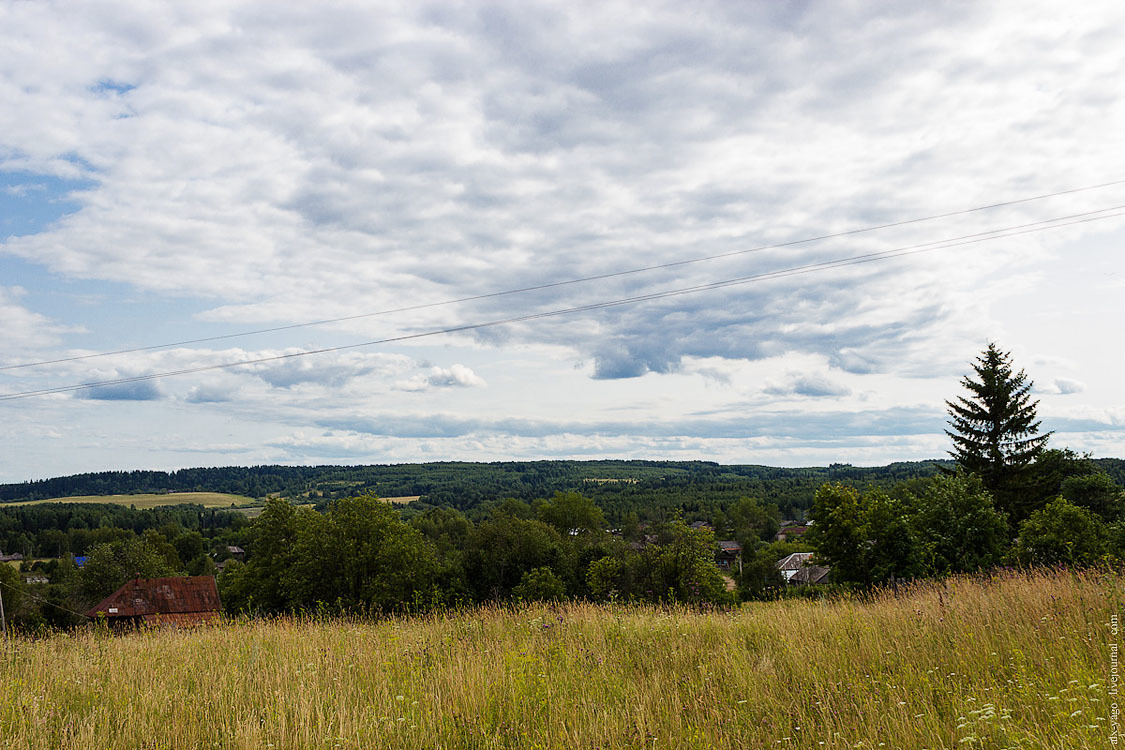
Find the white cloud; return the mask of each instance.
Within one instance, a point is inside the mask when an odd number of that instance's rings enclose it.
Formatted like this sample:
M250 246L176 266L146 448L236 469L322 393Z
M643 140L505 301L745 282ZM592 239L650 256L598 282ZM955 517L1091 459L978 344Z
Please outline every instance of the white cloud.
M244 368L275 388L292 388L299 385L310 384L331 387L341 386L362 377L381 379L389 377L402 371L409 361L400 356L376 354L346 353L333 355L300 356L252 365ZM251 355L248 359L297 354L304 350L294 348L274 354L267 352Z
M232 401L237 396L237 390L229 385L217 384L206 384L192 387L184 398L188 403L223 403Z
M431 367L428 373L420 373L408 379L398 381L395 385L396 389L406 391L424 391L432 388L467 387L484 387L487 383L471 369L461 364L455 364L448 368L443 368L436 366Z
M1125 151L1125 49L1113 31L1125 25L1125 5L1108 2L1079 3L1060 16L1051 4L918 5L606 3L577 10L563 4L282 6L261 2L140 7L123 1L65 9L44 2L0 5L0 171L83 180L68 200L78 208L37 233L0 239L0 254L44 270L34 296L72 285L110 289L97 307L56 311L0 286L0 340L6 361L27 361L85 323L102 338L66 339L84 351L166 339L162 331L227 331L383 311L740 250L1107 180L1105 155ZM155 391L170 397L136 407L233 415L300 426L324 412L371 409L391 390L425 392L428 405L472 419L497 410L550 423L564 409L598 420L612 408L675 417L688 410L721 411L740 393L749 409L792 396L794 409L939 406L970 358L990 339L1044 361L1073 362L1048 388L1106 407L1113 386L1089 372L1092 360L1045 338L1076 313L1065 305L1024 329L1016 317L1056 293L1050 262L1090 239L1116 248L1097 223L903 258L397 345L384 350L302 358L164 381ZM111 376L296 352L296 342L348 344L672 289L923 243L1125 202L1125 187L640 274L375 317L244 341L245 349L171 351L20 375L20 384L88 381L95 365ZM162 301L134 314L135 328L97 323L130 290ZM1122 317L1122 303L1109 290L1082 331ZM1094 274L1108 290L1118 271L1108 250ZM605 447L649 455L642 436ZM551 456L566 449L563 441L536 444ZM21 202L49 192L17 186ZM424 369L424 359L462 364Z
M61 339L62 334L78 330L76 326L61 325L45 316L28 309L19 302L27 296L26 290L18 286L0 286L0 364L15 364L32 360L29 354L57 344Z
M768 384L763 388L763 392L772 396L800 396L817 398L826 397L838 397L850 395L851 389L822 375L810 374L790 373L789 378L782 384L772 383Z
M1080 393L1085 390L1086 386L1080 381L1069 378L1060 378L1054 379L1054 387L1058 394L1065 395Z

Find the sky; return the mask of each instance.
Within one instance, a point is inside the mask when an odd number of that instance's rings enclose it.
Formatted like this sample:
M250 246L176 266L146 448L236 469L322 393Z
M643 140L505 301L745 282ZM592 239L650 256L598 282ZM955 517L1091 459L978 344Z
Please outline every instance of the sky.
M630 458L805 466L834 462L873 465L946 456L946 400L965 393L959 381L990 341L1028 374L1052 447L1125 458L1124 254L1125 172L1125 5L1118 2L957 2L537 3L18 2L0 1L0 371L0 396L343 347L321 353L0 402L0 482L92 471L239 465ZM833 262L890 251L870 262L841 266ZM85 355L172 344L113 356Z

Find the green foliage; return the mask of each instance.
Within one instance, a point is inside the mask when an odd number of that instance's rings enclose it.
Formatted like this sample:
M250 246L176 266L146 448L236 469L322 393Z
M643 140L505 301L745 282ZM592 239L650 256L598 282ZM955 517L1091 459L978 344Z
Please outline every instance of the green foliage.
M969 396L946 402L950 416L950 430L946 431L955 444L950 454L965 471L979 475L999 506L1018 522L1035 508L1028 506L1028 490L1034 484L1030 472L1031 465L1044 449L1050 433L1040 435L1035 403L1030 396L1032 385L1023 371L1013 373L1010 356L991 343L972 366L978 379L965 376L960 383L969 391Z
M436 549L416 530L402 522L395 508L371 496L335 500L325 517L324 533L318 540L328 544L323 551L323 567L313 574L319 579L330 578L328 590L345 603L388 611L413 602L429 593L435 582L437 563Z
M868 577L864 557L867 540L865 525L865 509L860 493L852 487L837 483L823 485L816 493L809 519L815 524L804 537L814 547L819 560L832 568L831 575L835 581L866 581Z
M625 565L619 557L607 555L591 562L587 568L586 583L591 597L597 601L607 601L617 599L627 587L623 582L623 573L625 569Z
M897 579L911 579L922 573L917 541L902 502L876 489L865 495L865 543L863 558L867 578L861 582L869 585Z
M603 531L605 527L605 519L603 513L592 500L576 492L557 492L550 501L539 508L539 518L563 534L574 533L586 534Z
M1110 559L1116 561L1119 565L1125 563L1125 520L1121 520L1109 525L1105 527L1105 532L1106 552Z
M1072 477L1083 476L1099 472L1094 461L1087 456L1082 456L1067 448L1060 449L1045 449L1036 458L1029 469L1029 478L1025 490L1024 505L1034 510L1042 507L1060 494L1063 482Z
M1113 481L1109 475L1103 472L1069 477L1063 480L1060 487L1060 494L1074 505L1088 509L1110 523L1123 517L1122 510L1125 505L1125 491Z
M742 573L738 576L739 592L743 598L752 600L773 598L785 585L785 581L777 567L778 562L793 553L812 551L811 545L801 537L795 540L783 540L761 545L758 549L747 551L744 547Z
M780 527L780 511L776 505L765 505L758 498L744 497L737 500L729 509L725 515L732 537L742 545L744 549L752 549L757 542L772 539ZM716 529L721 527L716 523Z
M5 615L9 621L19 613L23 599L23 581L15 568L5 563L0 563L0 594L2 598Z
M407 515L440 506L456 508L476 519L488 516L472 512L508 497L527 502L549 497L556 492L578 491L593 500L613 525L623 524L631 512L643 516L637 520L664 522L681 509L686 516L721 521L726 508L743 497L757 497L780 508L786 518L798 517L810 506L815 489L826 481L845 481L875 486L888 486L907 477L932 475L941 462L903 462L869 468L838 464L827 467L783 468L748 465L723 465L707 462L597 460L476 463L460 462L343 467L339 466L301 467L270 466L193 469L176 472L105 472L0 486L0 502L80 495L205 491L226 492L263 499L269 492L288 500L330 500L369 493L384 497L420 495L421 499L403 512ZM236 529L247 520L243 514L209 508L197 527L207 536L212 525ZM16 549L4 536L3 517L8 509L0 505L0 546ZM181 525L197 529L186 516ZM522 517L535 517L527 506ZM111 522L105 525L128 527L125 523ZM67 529L66 525L51 524L53 528ZM96 521L85 528L98 528Z
M283 501L272 501L257 521L262 525L254 539L254 553L245 568L223 577L235 601L253 603L269 611L319 608L324 606L343 611L393 611L431 596L438 565L436 549L421 533L401 520L393 506L369 495L333 501L324 515L308 509L295 510Z
M466 572L480 600L509 598L525 572L534 568L547 567L558 570L565 561L562 538L554 528L540 521L530 520L504 514L499 514L475 527L467 539L465 557Z
M720 602L728 599L725 584L715 565L715 542L713 534L706 530L693 531L680 520L660 528L662 544L646 547L641 554L642 567L636 579L649 599L682 602Z
M217 577L217 585L224 608L227 612L250 613L263 609L258 596L262 580L246 565L236 560L232 560L225 566L223 572Z
M992 499L978 476L960 473L956 475L942 475L926 480L919 494L912 498L910 523L917 541L925 572L930 575L942 575L986 569L999 563L1005 554L1008 543L1008 528L1005 515L995 509Z
M912 578L921 572L917 541L906 515L906 508L902 502L880 491L874 490L861 495L856 489L838 483L823 485L816 495L810 516L815 524L806 535L806 541L815 547L817 560L831 568L830 578L836 582L853 582L869 586L893 579Z
M442 552L446 553L463 548L472 528L472 523L454 508L432 508L412 518L410 524L419 531Z
M538 567L524 573L519 584L513 590L513 598L519 601L529 602L536 601L560 601L566 596L566 586L550 567Z
M212 576L216 575L217 569L216 564L209 555L201 554L188 562L185 567L186 574L190 576Z
M181 562L185 564L199 557L204 554L204 538L202 534L197 531L191 531L180 535L173 539L172 543Z
M295 562L295 548L297 541L297 526L296 511L291 504L278 498L267 500L263 511L253 523L250 545L253 553L248 569L239 573L247 579L238 583L252 592L253 606L271 612L283 611L289 607L290 599L283 587L282 577Z
M89 604L94 604L111 594L127 581L136 578L152 578L176 575L177 567L171 564L164 551L154 546L148 539L130 537L122 540L100 545L90 550L87 560L79 575L78 591Z
M1034 513L1020 525L1018 542L1014 553L1017 561L1026 565L1089 565L1098 561L1107 550L1107 533L1099 518L1090 511L1072 504L1063 497L1059 497Z
M83 555L93 546L123 539L133 534L141 534L150 529L160 529L168 541L174 539L183 531L195 530L206 536L233 532L248 523L244 513L185 505L136 510L117 504L51 504L26 506L0 506L0 550L21 552L28 556L62 557L68 554Z

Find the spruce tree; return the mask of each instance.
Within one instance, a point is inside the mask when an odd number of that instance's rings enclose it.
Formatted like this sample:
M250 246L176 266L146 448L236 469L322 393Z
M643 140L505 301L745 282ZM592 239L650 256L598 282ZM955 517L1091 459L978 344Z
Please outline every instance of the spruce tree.
M1036 417L1037 402L1029 398L1032 385L1023 370L1013 374L1009 353L1000 351L992 342L972 366L978 379L967 376L960 381L970 394L947 402L951 429L946 431L955 444L950 454L964 470L978 475L993 496L999 508L1008 512L1015 525L1028 515L1032 483L1032 464L1044 449L1050 433L1039 434L1040 423Z

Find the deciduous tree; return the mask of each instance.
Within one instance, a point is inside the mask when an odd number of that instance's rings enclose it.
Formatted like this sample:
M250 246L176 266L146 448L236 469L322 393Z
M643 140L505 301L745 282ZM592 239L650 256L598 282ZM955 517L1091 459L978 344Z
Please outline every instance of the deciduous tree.
M810 516L814 525L804 537L815 546L817 560L831 568L830 576L833 581L871 585L894 579L913 578L921 572L916 538L907 517L907 511L902 502L876 489L861 495L855 488L837 483L824 485L817 491Z
M918 543L922 561L927 573L940 575L985 569L1000 562L1008 546L1008 526L1004 514L996 510L991 497L977 476L960 473L956 475L941 475L928 479L923 489L911 502L911 523Z
M1086 565L1094 563L1105 553L1107 537L1105 528L1096 515L1086 509L1071 504L1065 498L1059 497L1043 508L1034 512L1020 527L1018 543L1014 554L1020 563L1035 565Z

